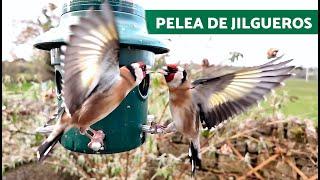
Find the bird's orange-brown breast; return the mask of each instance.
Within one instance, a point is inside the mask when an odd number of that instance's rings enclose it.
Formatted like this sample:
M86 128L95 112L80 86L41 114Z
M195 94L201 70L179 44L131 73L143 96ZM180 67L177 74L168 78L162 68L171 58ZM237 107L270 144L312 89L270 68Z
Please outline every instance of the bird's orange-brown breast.
M190 85L191 84L187 81L180 85L180 86L175 88L169 87L170 99L170 103L172 103L172 105L179 106L177 107L181 106L188 101L191 101Z
M120 68L120 74L124 81L124 85L123 83L124 86L129 86L126 88L133 88L135 85L135 81L128 68L124 66Z
M170 96L170 107L173 120L178 131L182 133L188 137L192 137L197 136L199 127L197 122L196 119L196 112L194 107L193 106L190 89L190 84L187 82L176 88L169 88Z
M91 125L104 117L113 111L121 102L135 85L135 82L129 71L125 68L120 68L120 77L118 81L109 89L103 92L97 92L90 96L82 105L80 109L76 111L72 117L73 123L80 127L86 128L86 127Z

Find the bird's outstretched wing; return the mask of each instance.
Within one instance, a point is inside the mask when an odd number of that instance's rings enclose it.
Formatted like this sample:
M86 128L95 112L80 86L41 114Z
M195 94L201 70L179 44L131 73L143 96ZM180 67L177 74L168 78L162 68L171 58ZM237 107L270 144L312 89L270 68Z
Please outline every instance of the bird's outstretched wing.
M281 85L283 81L293 75L290 73L294 68L294 66L284 66L293 60L289 60L274 64L275 60L260 66L245 68L224 74L219 71L219 75L213 75L209 78L205 79L198 79L192 83L193 88L192 91L193 99L198 108L198 114L203 125L206 127L210 128L215 126L227 119L244 111L253 104L255 104L273 89Z
M119 77L119 46L118 35L114 19L114 15L109 5L106 0L101 9L101 14L90 9L86 17L81 17L78 24L70 26L71 34L66 47L62 49L62 57L64 74L62 91L64 100L68 110L71 116L90 95L93 91L98 89L102 86L106 88L110 87L118 75Z

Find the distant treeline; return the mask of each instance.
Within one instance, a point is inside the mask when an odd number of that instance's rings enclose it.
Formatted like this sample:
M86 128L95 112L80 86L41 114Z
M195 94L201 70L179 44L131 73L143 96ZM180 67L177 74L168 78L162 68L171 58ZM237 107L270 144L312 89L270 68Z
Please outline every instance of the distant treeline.
M4 79L8 81L8 80L12 82L28 81L41 82L46 81L52 79L53 81L54 74L53 69L43 61L37 60L31 61L27 61L23 59L17 59L11 62L7 61L2 61L2 79L4 82Z
M17 59L11 62L7 61L2 61L2 77L10 77L10 80L14 82L21 81L33 81L38 82L42 81L53 80L54 74L53 67L49 65L44 61L39 60L27 61L23 59ZM212 64L211 65L207 62L203 62L202 65L194 63L188 64L182 64L181 66L185 67L189 72L189 74L193 74L195 76L202 76L200 75L206 76L210 75L210 72L217 70L221 66L216 66ZM296 74L295 78L307 79L310 80L318 80L318 68L308 68L308 69L301 67L297 67L294 71L295 75ZM160 63L156 61L155 67L163 65L164 63ZM229 69L236 69L241 67L235 67L229 66Z
M305 68L299 67L293 72L297 75L294 77L299 78L305 79L308 78L308 80L317 80L318 78L318 68Z

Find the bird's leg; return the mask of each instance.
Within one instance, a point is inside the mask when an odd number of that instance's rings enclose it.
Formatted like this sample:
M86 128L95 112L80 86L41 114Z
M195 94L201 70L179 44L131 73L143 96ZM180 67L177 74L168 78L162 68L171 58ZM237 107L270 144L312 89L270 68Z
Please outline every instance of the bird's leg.
M177 132L174 122L171 122L169 125L165 126L157 124L152 125L153 130L154 128L154 133L152 134L164 134L173 132Z
M164 129L164 133L178 132L177 131L176 127L174 123L175 122L172 122Z
M103 139L104 141L105 136L104 132L102 130L98 130L98 131L92 129L92 128L89 127L85 129L84 132L80 130L84 135L88 136L91 141L88 143L88 147L93 150L95 151L102 150L104 149L103 145L104 145Z
M101 130L96 131L89 127L88 126L87 131L90 131L93 135L93 137L97 138L101 138L101 140L103 140L105 136L104 132Z
M80 134L85 135L90 139L92 139L94 137L89 133L88 132L86 129L83 133Z

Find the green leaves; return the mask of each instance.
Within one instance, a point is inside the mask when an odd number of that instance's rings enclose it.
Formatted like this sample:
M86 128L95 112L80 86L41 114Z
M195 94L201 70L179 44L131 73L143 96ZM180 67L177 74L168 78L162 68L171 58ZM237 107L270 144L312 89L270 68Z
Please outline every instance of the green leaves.
M44 136L39 133L36 133L35 138L35 143L32 145L36 146L40 145L44 139Z

